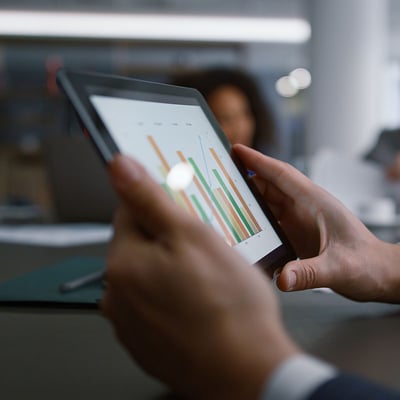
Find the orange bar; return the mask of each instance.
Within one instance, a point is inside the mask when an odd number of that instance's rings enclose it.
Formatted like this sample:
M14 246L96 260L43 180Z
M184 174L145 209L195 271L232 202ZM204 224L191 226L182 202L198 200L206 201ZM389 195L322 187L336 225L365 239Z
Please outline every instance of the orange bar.
M171 168L170 167L159 148L154 139L152 136L148 135L147 137L151 145L161 161L163 166L167 172L169 172Z
M241 236L245 239L249 238L250 236L243 224L241 220L239 218L231 203L230 203L225 194L221 188L216 189L225 206L225 208L229 211L229 215L233 218L240 232L240 236Z
M226 214L232 226L231 230L233 230L239 238L238 243L239 243L246 239L242 234L239 227L233 217L229 212L225 206L224 201L221 197L219 191L218 193L218 189L214 189L213 192L215 197L221 205L221 206Z
M169 172L171 168L162 153L154 139L151 135L148 135L147 138L160 160L162 164L167 173ZM186 194L183 190L178 191L178 192L181 196L184 203L191 214L196 217L199 218L199 217L195 209Z
M213 148L209 148L210 151L215 160L223 173L225 177L228 181L233 190L247 212L250 217L250 218L253 223L257 228L257 232L256 233L260 232L262 230L242 196L222 163Z
M246 210L243 208L241 208L241 210L249 224L250 224L252 229L253 229L253 231L257 233L257 228L254 224Z
M222 229L230 245L233 246L236 242L235 240L227 228L224 223L208 196L201 184L199 180L195 175L193 179L194 182L208 206L212 211L212 212L218 223ZM179 157L182 162L188 162L181 151L177 151L177 153Z

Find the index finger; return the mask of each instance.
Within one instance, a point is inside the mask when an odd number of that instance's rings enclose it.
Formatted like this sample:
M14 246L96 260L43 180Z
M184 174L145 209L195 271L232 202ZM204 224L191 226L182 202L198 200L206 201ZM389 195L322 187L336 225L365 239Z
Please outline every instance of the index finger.
M111 181L118 194L121 198L130 208L134 219L148 234L155 235L171 231L183 213L183 212L172 200L159 184L154 181L146 171L144 167L134 160L124 155L118 155L109 163L109 172L111 177Z
M258 177L264 179L278 188L279 190L292 198L294 198L307 189L313 184L308 178L295 168L287 163L267 156L257 151L240 144L237 144L232 147L236 153L247 168L255 172Z

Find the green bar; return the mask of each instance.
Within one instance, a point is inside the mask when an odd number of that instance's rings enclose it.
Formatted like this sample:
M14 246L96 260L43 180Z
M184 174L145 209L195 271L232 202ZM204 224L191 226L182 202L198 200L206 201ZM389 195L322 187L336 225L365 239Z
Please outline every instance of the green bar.
M226 224L229 228L234 236L237 242L241 242L241 238L237 235L236 231L230 222L224 211L213 193L210 188L203 176L201 172L192 158L188 158L188 160L192 166L195 171L196 174L200 180L202 184L206 190L209 196L217 208L220 213Z
M214 193L215 197L219 200L221 205L227 214L230 221L236 232L242 241L246 239L245 235L244 237L241 230L237 222L234 217L226 206L224 201L223 194L218 192L218 189L214 189Z
M203 208L195 195L192 195L190 196L193 202L196 207L202 218L205 223L210 224L210 221L205 212Z
M231 194L223 181L221 177L216 169L212 170L217 179L224 191L227 196L231 202L236 211L240 217L242 221L246 226L248 230L251 235L254 235L255 233L245 217Z
M249 222L255 233L255 234L259 233L259 230L258 229L253 222L250 217L245 208L242 207L241 210L242 212L245 216Z

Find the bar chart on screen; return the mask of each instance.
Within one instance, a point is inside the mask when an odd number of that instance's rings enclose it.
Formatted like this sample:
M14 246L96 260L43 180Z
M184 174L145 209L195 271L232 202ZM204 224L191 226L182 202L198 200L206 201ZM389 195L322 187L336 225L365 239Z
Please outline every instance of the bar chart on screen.
M171 154L164 154L153 135L148 135L147 140L160 161L159 170L164 180L162 186L173 199L190 213L209 224L222 233L229 244L233 246L257 234L262 230L250 208L252 200L246 202L237 185L213 147L204 147L202 138L198 136L198 149L194 152L200 155L199 159L192 155L193 151L184 151L177 149ZM173 190L166 182L168 174L176 163L187 163L194 171L192 185L185 190Z
M215 229L231 247L233 247L252 264L282 244L280 239L246 182L232 160L223 140L222 132L217 132L200 106L194 105L156 102L101 96L93 96L91 100L104 121L106 127L121 152L137 160L144 165L149 174L159 183L173 200L187 212Z

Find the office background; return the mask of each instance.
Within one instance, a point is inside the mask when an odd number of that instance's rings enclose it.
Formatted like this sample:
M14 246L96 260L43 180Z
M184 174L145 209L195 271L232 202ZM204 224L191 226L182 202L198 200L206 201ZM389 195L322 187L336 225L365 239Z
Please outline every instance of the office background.
M49 187L47 166L43 158L43 143L47 138L75 134L79 131L73 114L55 85L55 71L61 66L99 72L112 73L164 82L181 73L216 66L225 66L247 70L255 77L276 115L279 136L283 146L282 158L297 165L323 148L333 149L357 157L362 156L374 142L381 128L400 126L400 49L399 2L395 0L277 0L191 1L173 0L129 1L125 0L103 1L72 0L68 1L21 1L1 0L0 5L0 125L0 205L5 206L30 206L32 214L48 220L54 216L52 192ZM49 21L41 18L63 15L87 16L93 14L107 15L140 16L222 17L220 27L213 34L205 24L198 37L190 38L187 30L182 36L173 37L157 23L149 23L149 33L113 36L104 26L88 37L80 23L70 26L68 20L58 26L59 31L51 31ZM227 17L238 18L265 18L264 26L270 26L280 18L274 37L261 38L235 37L221 37ZM277 87L277 81L297 68L304 68L311 72L312 86L303 90ZM23 20L30 11L35 12L32 30ZM283 24L281 18L301 25L298 31ZM182 19L178 23L191 29L191 24Z
M175 398L164 385L144 373L118 344L111 326L96 310L65 308L45 298L48 293L35 273L58 276L60 266L74 262L77 269L105 259L112 226L106 209L115 200L109 187L106 198L103 184L108 181L103 165L79 131L71 110L55 86L55 71L61 66L149 79L165 82L175 75L219 65L244 69L254 76L275 113L285 152L282 156L309 173L309 162L317 155L335 155L324 159L324 167L336 185L344 177L351 178L344 192L365 196L378 193L383 176L359 163L382 129L400 127L400 0L29 0L0 0L0 284L3 288L0 318L0 384L2 398L19 400L28 398L68 400L72 398L167 400ZM398 305L353 302L325 290L278 294L286 328L295 341L308 352L348 372L355 373L398 390L400 350L398 343L400 324ZM388 218L370 227L394 242L400 240L400 219L391 213ZM212 21L195 32L193 20L181 20L166 30L157 17L219 17L216 31L210 28ZM25 287L22 296L13 295L11 303L3 284L12 286L19 277L26 278L43 302L33 301ZM298 68L304 68L311 72L311 85L299 91L289 74ZM50 165L59 166L58 193L65 201L63 215L56 210L54 187L50 179L54 170ZM123 33L113 34L110 28L118 29L123 23L111 24L112 17L121 16L135 19ZM74 19L94 15L106 18L94 25L79 23ZM146 15L151 15L152 22L135 31ZM89 220L96 223L59 225L52 222L84 222ZM264 28L254 34L253 30L259 21L260 17ZM233 31L228 32L229 17L235 18ZM248 16L251 27L238 29ZM319 183L326 184L327 174L319 177ZM56 282L51 293L60 296Z

